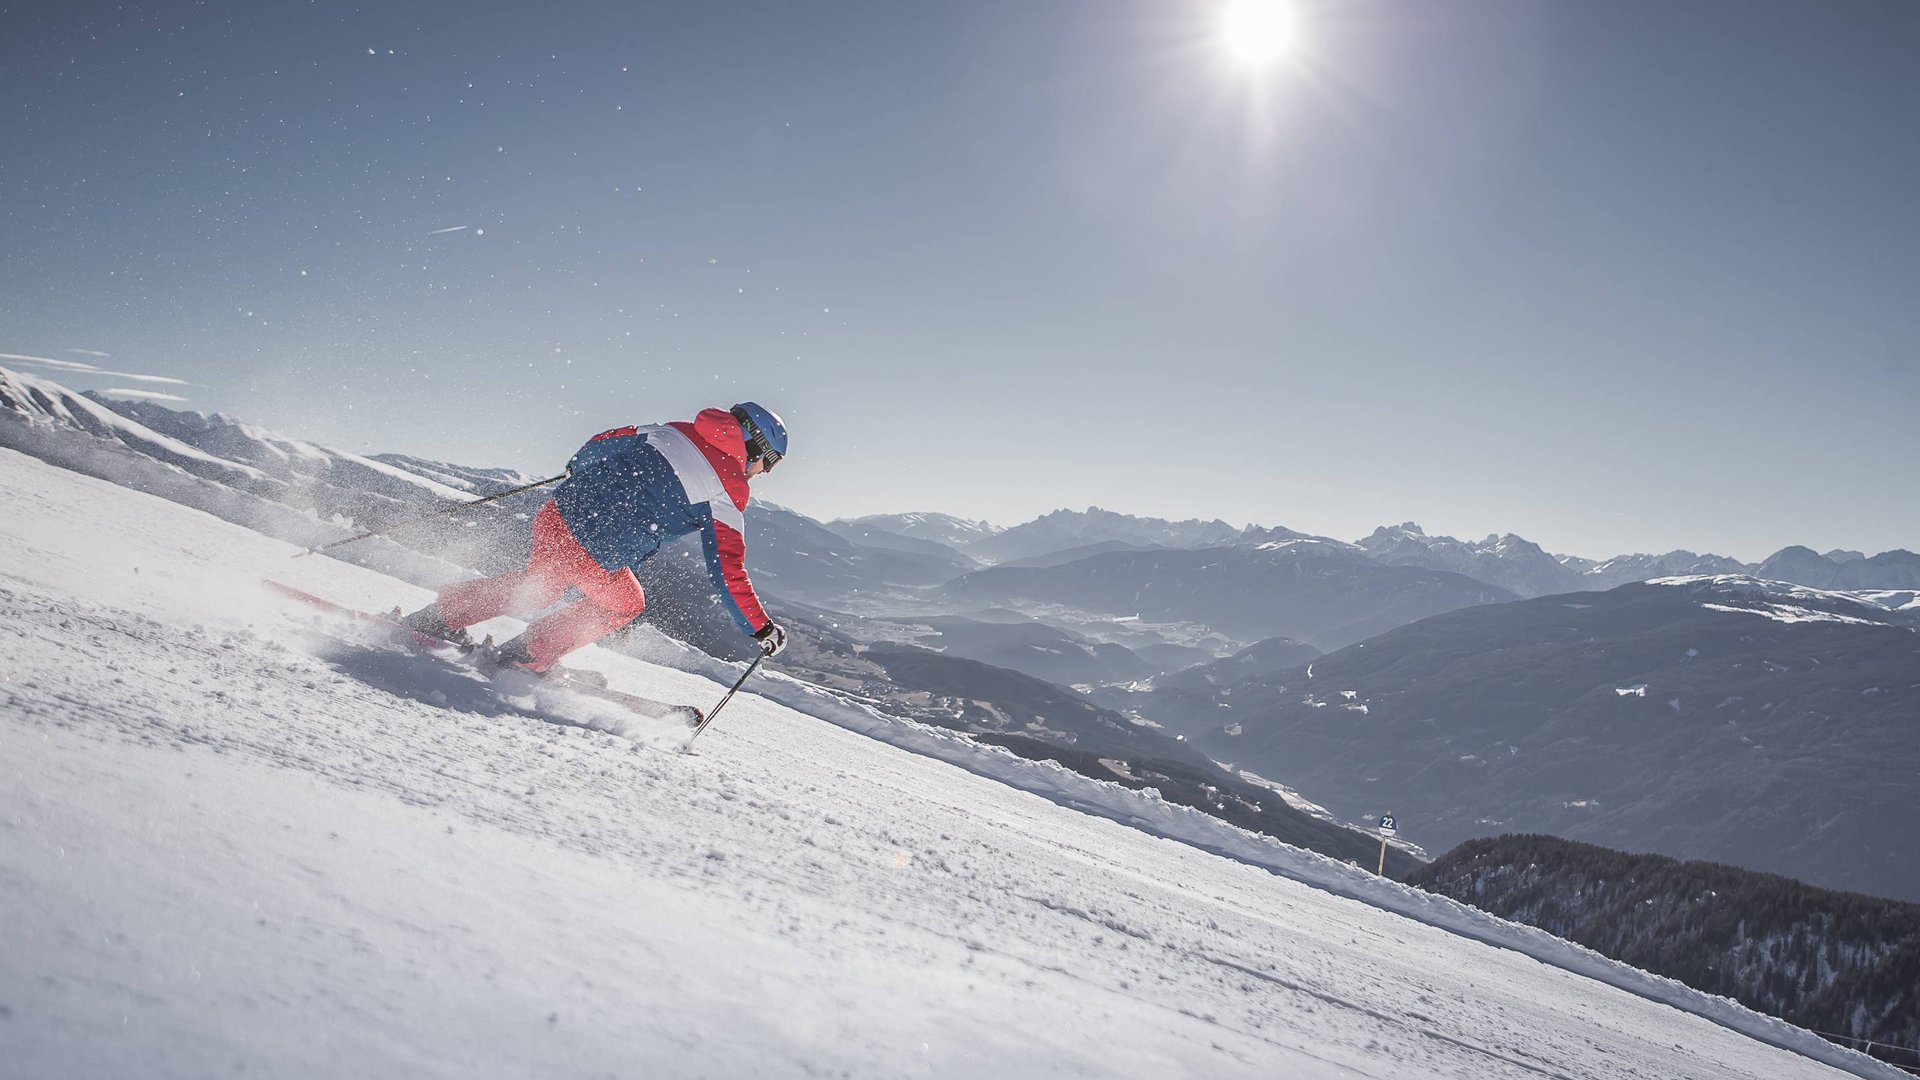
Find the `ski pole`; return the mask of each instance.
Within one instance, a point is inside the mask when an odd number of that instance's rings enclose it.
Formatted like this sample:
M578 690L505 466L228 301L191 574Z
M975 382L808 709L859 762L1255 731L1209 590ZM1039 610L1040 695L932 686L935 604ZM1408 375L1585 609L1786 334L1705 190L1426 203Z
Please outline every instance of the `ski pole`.
M740 688L748 678L766 657L765 653L755 658L746 670L714 707L701 720L689 737L686 745L690 746L694 739L711 724L721 710Z
M491 502L558 482L566 478L567 474L558 476L521 486L489 496L437 510L375 530L299 552L295 558L363 540L441 516L451 515L481 504Z

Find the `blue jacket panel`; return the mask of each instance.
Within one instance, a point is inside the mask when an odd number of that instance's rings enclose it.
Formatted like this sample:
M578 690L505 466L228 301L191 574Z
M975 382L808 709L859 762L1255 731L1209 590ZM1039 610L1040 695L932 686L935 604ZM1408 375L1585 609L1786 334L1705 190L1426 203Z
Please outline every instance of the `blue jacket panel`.
M637 566L665 543L697 531L702 534L702 549L716 590L743 631L752 635L767 621L742 566L744 525L740 512L728 498L721 483L689 438L673 425L616 429L595 438L576 453L568 465L569 476L553 493L561 517L580 544L604 570Z
M691 519L691 508L671 464L647 441L644 429L633 433L602 438L586 444L568 464L569 476L556 490L553 497L570 531L596 562L609 571L638 565L663 543L699 528L700 523Z

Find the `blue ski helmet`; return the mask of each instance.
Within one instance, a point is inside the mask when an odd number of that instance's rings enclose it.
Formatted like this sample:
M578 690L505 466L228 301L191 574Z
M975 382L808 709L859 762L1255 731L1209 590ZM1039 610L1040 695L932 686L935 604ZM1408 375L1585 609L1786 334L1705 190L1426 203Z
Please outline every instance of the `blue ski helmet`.
M764 461L764 469L769 472L787 454L788 440L784 424L776 414L754 402L743 402L732 407L731 413L740 422L747 448L749 462L759 458Z

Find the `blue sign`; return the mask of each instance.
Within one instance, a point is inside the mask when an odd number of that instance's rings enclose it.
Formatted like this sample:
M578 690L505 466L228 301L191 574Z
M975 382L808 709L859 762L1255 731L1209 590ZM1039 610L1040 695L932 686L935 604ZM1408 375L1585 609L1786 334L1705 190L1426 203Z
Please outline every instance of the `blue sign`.
M1378 830L1383 837L1389 837L1398 833L1394 816L1390 814L1385 814L1380 819Z

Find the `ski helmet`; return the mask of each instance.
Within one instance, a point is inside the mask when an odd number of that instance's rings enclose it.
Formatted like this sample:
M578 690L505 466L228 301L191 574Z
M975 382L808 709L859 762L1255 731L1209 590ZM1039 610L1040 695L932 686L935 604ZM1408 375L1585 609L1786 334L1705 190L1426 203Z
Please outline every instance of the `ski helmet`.
M776 414L754 402L744 402L734 405L730 412L740 422L747 447L749 464L756 459L764 460L764 470L769 471L786 455L788 447L787 433L784 424Z

